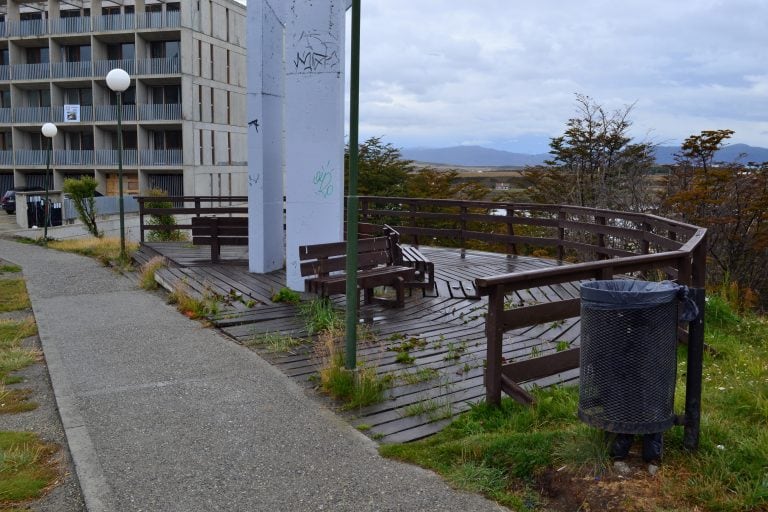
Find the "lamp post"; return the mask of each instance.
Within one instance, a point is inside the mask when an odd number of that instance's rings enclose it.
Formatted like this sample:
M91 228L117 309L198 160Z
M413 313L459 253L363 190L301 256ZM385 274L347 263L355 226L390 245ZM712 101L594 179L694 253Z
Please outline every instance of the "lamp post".
M122 126L122 94L130 85L130 76L124 69L116 68L110 71L106 76L107 86L116 93L117 98L118 148L118 165L119 209L120 233L120 255L121 259L125 259L126 255L125 250L125 236L124 213L123 190L123 176L122 157L123 149Z
M47 234L48 226L50 222L49 191L50 157L52 144L52 140L56 135L58 130L55 124L49 122L44 124L41 129L42 133L48 140L46 156L45 192L44 213L44 240L46 244L48 239Z

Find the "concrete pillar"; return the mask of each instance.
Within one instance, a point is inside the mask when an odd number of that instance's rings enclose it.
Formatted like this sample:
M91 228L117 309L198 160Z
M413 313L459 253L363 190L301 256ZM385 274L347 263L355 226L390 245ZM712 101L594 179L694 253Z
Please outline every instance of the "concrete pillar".
M286 222L286 263L287 285L294 290L303 290L303 280L300 274L298 249L301 245L340 241L343 236L344 169L343 164L344 134L344 31L346 2L335 0L315 0L311 2L293 0L288 3L285 40L285 61L286 71L285 100Z
M284 158L283 112L284 84L282 13L273 9L284 9L281 2L272 6L264 0L252 0L247 6L248 86L247 108L248 112L248 162L249 246L249 268L250 272L265 273L281 268L284 262L283 180Z

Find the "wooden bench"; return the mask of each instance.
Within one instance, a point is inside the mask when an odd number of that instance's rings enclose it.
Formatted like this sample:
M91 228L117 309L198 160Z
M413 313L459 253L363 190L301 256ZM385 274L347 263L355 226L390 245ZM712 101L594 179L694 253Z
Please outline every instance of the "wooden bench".
M415 281L405 284L410 287L418 287L428 290L432 290L435 284L434 275L434 263L429 260L418 248L411 246L404 246L399 243L400 235L395 229L388 225L384 225L384 233L390 238L391 242L392 259L395 264L414 268L415 272Z
M192 239L193 245L210 245L211 249L211 261L215 263L219 262L220 258L221 245L236 246L248 246L248 217L194 217L191 219L192 231Z
M364 291L364 299L366 304L376 301L397 307L403 307L405 282L414 280L414 268L391 264L390 239L384 236L358 240L357 288ZM346 292L346 260L347 242L342 242L300 246L299 251L300 267L301 275L307 278L305 282L305 290L325 297ZM391 286L397 291L395 300L374 297L374 288L380 286Z

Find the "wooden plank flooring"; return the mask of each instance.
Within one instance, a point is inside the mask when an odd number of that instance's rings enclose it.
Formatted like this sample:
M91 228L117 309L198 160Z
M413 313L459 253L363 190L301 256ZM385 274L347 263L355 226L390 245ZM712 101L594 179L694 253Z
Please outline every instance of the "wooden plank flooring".
M477 297L473 282L476 277L523 271L557 265L553 260L470 251L462 259L458 250L422 246L420 250L435 263L435 290L413 289L406 297L406 306L399 310L374 304L360 306L360 322L366 324L376 336L377 342L364 344L358 348L358 359L375 368L380 375L389 375L393 383L383 402L356 410L342 412L355 425L366 425L368 434L385 442L407 442L433 434L448 425L452 417L484 399L483 371L486 354L485 321L488 300ZM286 353L274 353L255 348L265 359L302 384L310 387L318 369L318 358L295 305L271 303L270 297L284 286L285 276L283 270L264 275L247 273L247 251L240 247L223 247L221 264L211 265L209 247L195 247L185 243L147 243L140 250L137 260L144 261L160 253L171 263L157 274L164 287L171 288L183 282L192 294L214 293L228 299L215 323L217 328L244 345L265 334L283 334L307 339L307 343ZM505 333L502 355L509 363L555 352L559 344L579 345L579 317L564 321L538 325ZM507 298L518 306L579 297L578 282L521 291ZM577 381L577 370L523 384L527 388ZM415 359L411 365L396 362L398 350L405 342L415 346L408 353ZM343 310L344 297L335 297L334 304Z

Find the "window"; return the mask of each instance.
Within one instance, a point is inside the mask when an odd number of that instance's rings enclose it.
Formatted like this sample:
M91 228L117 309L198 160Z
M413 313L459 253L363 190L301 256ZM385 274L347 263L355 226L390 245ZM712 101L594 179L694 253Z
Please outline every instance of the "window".
M10 61L9 60L9 49L7 48L0 48L0 65L9 65Z
M122 93L122 101L123 105L136 105L135 96L135 86L130 86L127 90ZM117 105L117 95L108 90L110 99L110 105Z
M64 10L61 10L59 14L60 18L77 18L81 17L81 13L79 9L68 9Z
M209 44L210 60L210 78L214 80L214 49L213 44Z
M50 100L50 89L33 89L31 90L27 90L26 93L27 105L30 107L48 107L51 105Z
M61 47L62 60L65 62L87 62L91 60L91 45L66 45Z
M32 47L30 48L26 48L26 62L29 64L41 64L49 62L49 47Z
M227 7L225 10L225 16L226 36L226 41L229 41L230 37L230 29L229 25L230 21L229 10Z
M102 7L102 15L107 16L120 15L120 7L118 6L109 6L107 7Z
M203 113L203 87L202 85L198 85L198 97L199 117L198 121L202 121Z
M203 163L204 154L203 147L203 130L201 129L202 130L198 130L198 134L199 156L199 160L198 164L202 165Z
M123 134L123 150L137 150L137 132L132 130L126 130L124 127ZM115 150L119 149L118 141L117 132L112 132L111 137L111 147Z
M108 60L133 60L135 57L135 44L127 42L125 43L115 43L107 45L107 54Z
M65 143L66 149L73 150L94 150L94 138L92 132L67 132L65 135Z
M150 58L180 59L180 41L152 41L150 45Z
M210 90L210 96L211 102L210 106L211 120L212 123L215 122L215 105L214 107L215 101L215 91L212 87Z
M20 13L18 18L22 21L41 20L43 19L43 13L38 11L36 12L28 12Z
M89 106L93 105L92 96L92 90L89 88L75 88L71 89L65 89L65 104L75 104L83 106Z
M13 149L12 138L11 132L0 132L0 150L8 151Z
M202 75L202 41L198 39L198 52L197 56L198 68L198 75Z
M180 98L181 94L180 89L180 85L167 85L165 86L155 86L151 87L151 102L154 104L176 104L180 103Z
M231 92L228 90L226 93L226 108L227 120L227 124L231 124Z
M216 153L215 146L215 134L213 130L212 129L210 133L211 137L211 165L215 165L215 157Z
M149 4L145 5L145 12L148 13L161 13L162 11L162 5L158 3L156 4Z
M232 165L232 143L231 132L227 132L227 141L228 159L228 163Z
M153 145L153 150L167 150L182 149L182 134L181 130L167 130L165 131L150 131L150 139Z
M10 108L11 106L11 94L9 89L3 89L5 90L0 90L0 108Z
M172 2L166 4L166 8L167 12L179 12L180 10L180 2Z
M133 14L134 14L135 10L135 6L131 5L125 5L124 8L124 12L126 15Z
M228 84L231 83L230 76L230 51L228 48L226 51L226 81Z

